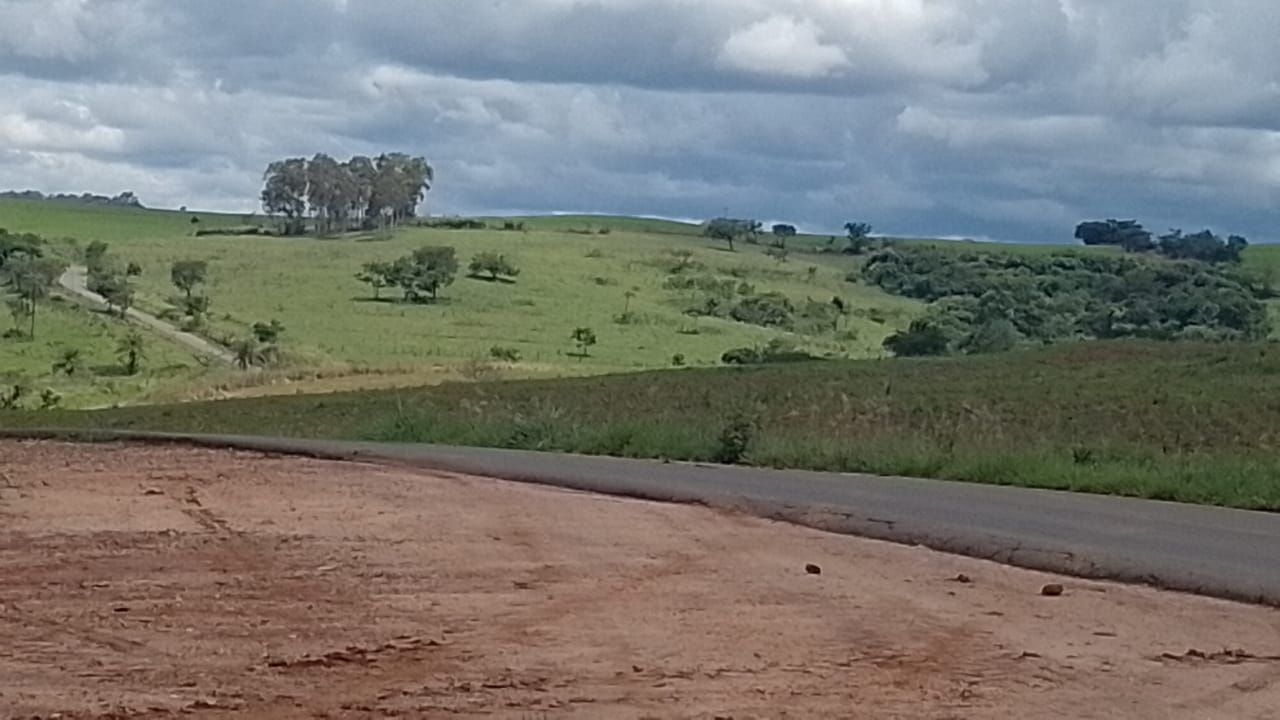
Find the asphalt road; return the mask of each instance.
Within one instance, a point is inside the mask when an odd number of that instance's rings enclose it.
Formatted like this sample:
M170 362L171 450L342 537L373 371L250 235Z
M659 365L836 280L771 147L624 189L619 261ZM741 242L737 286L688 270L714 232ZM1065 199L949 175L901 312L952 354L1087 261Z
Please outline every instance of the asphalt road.
M53 436L90 440L135 439L184 442L331 458L400 464L666 502L702 503L837 532L923 546L1014 565L1083 577L1141 583L1224 598L1280 606L1280 515L1151 501L915 479L725 467L483 449L225 436L190 436L137 433L49 433Z

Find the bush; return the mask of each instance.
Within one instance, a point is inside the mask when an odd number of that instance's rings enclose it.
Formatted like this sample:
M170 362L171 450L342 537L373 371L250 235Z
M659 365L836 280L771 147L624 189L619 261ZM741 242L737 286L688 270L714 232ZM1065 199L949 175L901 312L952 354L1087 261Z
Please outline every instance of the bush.
M950 340L945 330L937 323L922 319L914 321L907 330L897 332L885 340L883 346L895 355L901 357L938 356L948 354L950 350Z
M469 273L471 277L496 281L503 277L512 279L520 275L520 270L503 255L492 252L484 252L474 256L469 265Z
M495 360L503 362L514 363L519 363L522 357L521 353L518 349L511 347L495 346L490 349L490 357Z
M790 300L780 293L765 293L750 296L742 300L732 309L730 316L737 321L764 327L787 328L791 326L795 309Z
M756 432L757 422L743 414L736 414L730 418L722 429L718 439L718 443L714 458L714 462L730 465L739 463L745 458Z
M738 348L730 350L723 354L721 359L724 364L733 365L750 365L777 364L816 361L821 359L806 352L797 349L787 342L776 339L763 346Z

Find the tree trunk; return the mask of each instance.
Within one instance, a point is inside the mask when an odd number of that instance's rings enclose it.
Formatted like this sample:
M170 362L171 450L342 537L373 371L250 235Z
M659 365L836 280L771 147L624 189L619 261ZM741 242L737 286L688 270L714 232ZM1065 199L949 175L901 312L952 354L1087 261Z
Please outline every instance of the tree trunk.
M30 340L35 341L36 313L36 303L33 297L30 302L29 315L30 315L29 320L30 323L29 328L29 336Z

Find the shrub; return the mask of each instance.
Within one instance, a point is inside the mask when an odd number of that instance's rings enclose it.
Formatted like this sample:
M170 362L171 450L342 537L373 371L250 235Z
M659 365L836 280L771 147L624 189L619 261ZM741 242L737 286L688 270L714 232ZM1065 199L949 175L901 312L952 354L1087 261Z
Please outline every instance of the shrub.
M739 413L730 417L722 429L720 433L714 458L715 462L730 465L739 463L745 458L756 432L757 423L746 415Z
M791 326L795 309L790 300L785 296L779 293L764 293L750 296L742 300L732 309L730 316L737 321L764 327L786 328Z
M522 356L519 350L513 347L495 346L490 349L490 357L495 360L503 362L514 363L520 362Z

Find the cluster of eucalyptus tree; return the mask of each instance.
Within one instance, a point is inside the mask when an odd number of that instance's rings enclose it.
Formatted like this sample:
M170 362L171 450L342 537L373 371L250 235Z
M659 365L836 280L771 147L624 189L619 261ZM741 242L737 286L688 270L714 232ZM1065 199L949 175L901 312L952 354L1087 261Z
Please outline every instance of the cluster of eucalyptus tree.
M307 232L309 218L316 232L324 234L359 229L390 228L416 215L418 207L434 182L434 170L425 158L390 152L376 157L356 156L343 163L323 153L310 158L290 158L271 163L265 173L261 201L265 212L281 219L283 233L293 235Z

